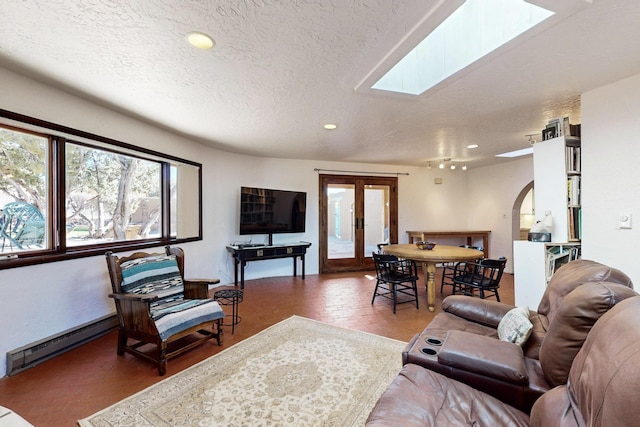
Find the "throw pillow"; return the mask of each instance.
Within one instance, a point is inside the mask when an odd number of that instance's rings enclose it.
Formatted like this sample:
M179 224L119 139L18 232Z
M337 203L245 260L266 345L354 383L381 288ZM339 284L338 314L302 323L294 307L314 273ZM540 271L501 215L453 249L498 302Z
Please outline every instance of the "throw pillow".
M529 311L528 306L520 306L522 307L517 307L507 312L500 322L497 329L499 338L500 340L514 343L523 346L529 337L533 328L533 325L529 319Z

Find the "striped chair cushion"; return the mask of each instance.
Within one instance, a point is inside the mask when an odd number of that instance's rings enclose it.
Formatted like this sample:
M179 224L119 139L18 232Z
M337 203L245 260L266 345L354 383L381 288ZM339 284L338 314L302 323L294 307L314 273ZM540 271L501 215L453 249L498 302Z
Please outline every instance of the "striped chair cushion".
M147 294L153 294L158 296L161 300L168 299L181 298L184 290L184 284L174 255L156 255L142 258L138 258L121 263L122 277L122 288L124 293Z

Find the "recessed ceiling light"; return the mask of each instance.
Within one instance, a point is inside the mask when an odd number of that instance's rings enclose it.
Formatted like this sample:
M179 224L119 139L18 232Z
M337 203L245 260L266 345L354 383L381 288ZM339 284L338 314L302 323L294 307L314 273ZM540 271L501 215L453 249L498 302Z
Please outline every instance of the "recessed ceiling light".
M466 146L466 148L471 149L478 148L479 145L477 144L470 144Z
M193 46L199 49L205 50L209 50L215 46L215 42L211 37L206 34L199 32L191 32L187 34L187 41Z
M533 147L529 147L529 148L522 149L504 153L495 155L495 157L507 157L509 158L522 156L530 154L533 154Z
M337 125L335 124L329 123L324 125L324 128L328 130L333 130L337 128Z

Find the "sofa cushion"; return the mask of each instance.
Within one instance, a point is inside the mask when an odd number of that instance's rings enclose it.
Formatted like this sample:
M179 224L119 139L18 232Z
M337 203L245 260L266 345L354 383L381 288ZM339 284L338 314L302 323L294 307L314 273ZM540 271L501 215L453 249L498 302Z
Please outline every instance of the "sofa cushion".
M574 360L570 370L567 384L555 388L541 397L532 408L531 415L532 426L542 427L551 425L572 426L634 426L638 424L638 412L637 397L640 390L640 306L640 295L621 302L607 312L596 322Z
M591 282L583 285L575 289L565 297L556 314L554 322L550 325L540 351L540 362L546 378L552 386L566 383L570 368L575 356L582 346L594 323L605 313L621 301L638 295L635 291L625 286L613 283L603 282Z
M369 416L366 425L370 427L379 426L392 426L417 427L442 425L459 426L529 426L528 415L498 400L465 384L450 379L437 373L413 364L407 364L379 399Z
M628 276L619 270L594 261L584 259L580 259L568 263L559 268L552 277L548 284L538 307L537 312L546 316L548 324L552 323L556 312L565 296L569 294L575 288L585 283L592 282L600 282L604 281L621 284L628 287L633 288L631 280Z
M497 329L499 340L517 344L522 347L529 337L533 328L533 324L529 319L529 311L528 306L520 306L522 307L517 307L507 312L500 322Z

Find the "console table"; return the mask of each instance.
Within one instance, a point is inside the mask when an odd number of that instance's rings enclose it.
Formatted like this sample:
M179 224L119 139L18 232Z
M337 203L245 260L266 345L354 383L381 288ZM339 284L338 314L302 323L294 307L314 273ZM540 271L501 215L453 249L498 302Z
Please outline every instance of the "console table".
M466 244L469 246L473 246L473 237L483 238L483 247L484 257L488 259L489 253L489 244L488 240L490 231L457 230L459 231L407 231L409 243L414 243L414 241L423 241L427 239L427 237L466 237Z
M232 245L226 246L227 250L234 259L234 278L235 286L238 286L238 268L240 265L240 283L241 289L244 289L244 270L248 261L254 261L285 258L293 258L293 276L297 277L297 267L296 258L300 258L302 265L301 279L305 280L305 256L307 248L311 246L311 242L300 242L290 244L264 246L266 245Z

